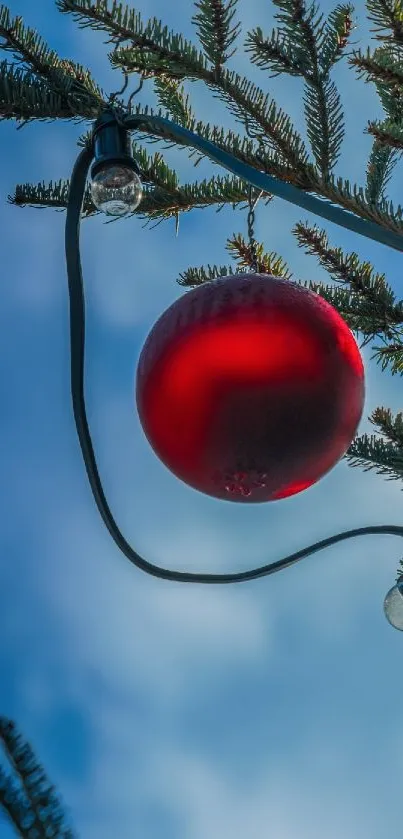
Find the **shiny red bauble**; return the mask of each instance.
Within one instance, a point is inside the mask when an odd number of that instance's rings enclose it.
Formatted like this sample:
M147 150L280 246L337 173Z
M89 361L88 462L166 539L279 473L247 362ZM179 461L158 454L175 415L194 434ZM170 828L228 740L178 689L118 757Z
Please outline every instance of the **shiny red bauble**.
M269 275L252 273L225 277L202 285L186 293L169 307L154 325L141 352L137 373L136 396L140 420L147 439L162 462L179 478L195 489L217 498L241 502L264 502L291 496L311 486L333 467L345 453L355 434L362 414L364 399L364 373L362 359L352 332L335 309L316 294L287 280Z

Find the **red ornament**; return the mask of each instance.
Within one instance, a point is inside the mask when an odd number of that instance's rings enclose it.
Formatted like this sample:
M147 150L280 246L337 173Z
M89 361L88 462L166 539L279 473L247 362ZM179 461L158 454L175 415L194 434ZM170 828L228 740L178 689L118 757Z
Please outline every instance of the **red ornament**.
M199 286L175 301L155 323L142 350L137 371L136 400L143 429L155 453L176 476L197 490L217 498L245 502L271 501L293 495L311 486L333 467L345 453L355 434L362 414L364 399L364 373L362 359L352 332L335 309L318 295L287 280L269 275L252 273L225 277Z

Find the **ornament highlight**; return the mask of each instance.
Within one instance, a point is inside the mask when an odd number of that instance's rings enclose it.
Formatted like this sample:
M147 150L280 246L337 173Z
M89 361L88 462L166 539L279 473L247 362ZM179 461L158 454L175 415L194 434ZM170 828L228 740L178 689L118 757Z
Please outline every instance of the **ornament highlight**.
M271 275L251 273L228 276L196 287L174 302L155 323L143 347L137 368L136 395L137 408L144 433L157 456L175 475L194 489L217 498L238 502L267 502L291 496L308 488L329 471L345 453L355 434L362 414L365 394L363 364L358 346L350 329L335 309L318 295L299 285Z

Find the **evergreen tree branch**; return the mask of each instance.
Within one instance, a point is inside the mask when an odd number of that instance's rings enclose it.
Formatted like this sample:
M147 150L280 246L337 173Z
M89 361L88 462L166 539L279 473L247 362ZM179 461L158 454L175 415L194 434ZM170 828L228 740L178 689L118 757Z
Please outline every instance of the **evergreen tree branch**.
M281 256L274 252L266 252L262 243L256 242L257 272L281 277L290 281L292 275L286 263ZM233 234L233 236L227 240L226 248L236 261L239 269L253 270L254 258L251 248L250 243L245 241L243 234Z
M195 124L196 120L189 100L189 95L186 95L184 88L177 79L170 78L165 76L156 76L154 79L154 88L158 101L159 105L166 108L173 120L177 123L191 130L190 126Z
M0 737L6 753L22 784L23 790L32 813L35 818L34 826L38 832L38 839L75 839L72 831L65 826L63 813L56 795L54 786L49 783L43 768L36 760L33 752L29 744L25 742L17 731L14 722L0 716Z
M392 39L397 43L403 43L403 10L400 0L366 0L366 4L368 12L368 18L379 27L370 31L377 32L392 29L392 34L387 36L379 35L375 36L376 40L387 41Z
M299 66L302 68L305 79L313 78L319 69L317 46L317 38L319 33L323 31L324 25L324 17L322 13L315 19L319 8L314 2L307 11L303 0L273 0L274 5L278 7L281 11L275 14L275 18L281 25L280 33L286 44L290 46ZM252 40L248 38L248 44L252 47Z
M383 407L378 407L373 412L370 418L371 423L377 426L378 431L391 443L398 446L403 450L403 413L399 412L393 418L391 410Z
M193 288L221 277L233 275L233 267L212 265L208 264L207 268L203 267L190 267L184 272L180 274L177 283L182 286Z
M283 169L283 178L303 189L307 189L328 198L360 216L376 222L398 232L402 229L399 213L403 214L399 206L397 212L398 216L394 219L392 204L390 213L386 200L376 205L368 205L363 190L354 188L354 195L351 194L348 182L343 183L340 177L336 185L332 176L325 178L320 176L308 162L302 142L293 130L286 115L273 113L274 104L268 111L266 98L266 114L262 116L262 103L253 111L253 96L265 96L259 89L245 90L251 83L225 70L220 76L220 96L228 95L232 102L233 112L239 107L241 120L256 119L255 125L277 149L277 158L271 159L269 172L280 177L280 165L286 163ZM110 59L127 72L139 72L181 78L201 78L211 86L217 85L212 72L206 67L204 57L190 44L181 41L180 50L173 54L172 49L177 48L181 37L171 33L154 19L148 24L147 32L139 17L120 4L114 4L110 13L104 0L93 5L87 0L58 0L63 10L73 12L81 19L83 25L95 25L105 29L117 39L127 38L136 47L122 48L114 51ZM202 124L189 125L189 127L204 136L211 131L204 133ZM262 157L255 155L258 166L262 167ZM220 145L220 139L213 134L212 141ZM238 148L230 151L237 156ZM145 35L152 36L145 42Z
M330 13L320 38L319 61L322 74L326 77L335 64L344 57L344 50L349 43L351 34L357 27L353 19L354 6L348 4L344 5L339 5L333 10Z
M374 139L367 167L367 179L365 191L365 195L369 204L375 204L387 200L384 191L390 179L394 169L401 155L397 149L391 148L377 138Z
M340 96L334 83L328 79L324 79L317 74L314 80L305 86L304 96L305 116L307 128L307 132L315 159L322 177L326 178L335 166L340 156L342 142L344 137L344 124L343 113Z
M42 825L37 822L27 800L21 793L11 776L7 775L0 766L0 805L18 835L24 839L34 839L34 828L36 833L36 839L47 839L44 832Z
M92 103L81 99L74 99L58 94L50 90L46 82L34 78L31 71L25 71L19 67L14 67L5 60L0 63L0 119L14 119L23 123L33 120L44 120L67 119L75 121L95 118L97 114Z
M283 33L273 29L270 39L265 37L262 30L259 26L247 33L247 37L245 43L245 51L251 53L251 62L262 69L270 69L273 71L270 77L274 78L282 73L286 73L292 76L304 76L306 69L292 40L287 38Z
M402 47L395 44L390 44L377 49L372 56L368 52L366 57L359 52L352 61L362 74L366 74L368 81L374 81L380 99L388 118L382 121L369 121L366 132L373 135L375 139L367 170L367 197L378 202L383 197L383 189L389 178L394 167L400 158L403 150L403 108L402 85L403 75L401 71Z
M137 160L141 168L141 176L144 183L154 185L152 189L145 189L141 203L133 214L151 221L159 218L166 219L191 210L218 205L218 210L230 203L234 209L242 202L247 201L249 188L243 180L231 176L217 177L196 183L178 185L176 173L169 169L163 161L159 153L151 161L143 151L137 153ZM8 196L8 203L19 206L30 206L39 208L50 207L54 209L63 210L68 207L69 181L61 181L55 183L51 182L47 185L43 182L36 185L25 184L17 186L13 196ZM83 202L82 217L87 218L99 212L92 201L90 188L87 187ZM265 195L266 202L271 200L272 196Z
M247 48L252 54L252 61L262 67L270 66L278 72L286 72L292 75L302 75L306 82L304 95L305 113L308 134L314 156L322 176L326 178L338 160L341 145L344 135L344 124L340 97L334 83L329 80L329 71L331 63L337 60L341 51L341 44L345 45L351 28L351 17L352 7L340 7L329 21L327 30L324 34L323 15L314 21L317 10L315 3L307 13L303 0L272 0L282 9L282 13L275 16L284 25L280 33L273 33L271 40L264 39L260 27L248 34ZM324 52L323 63L321 54L323 45Z
M294 127L291 120L277 104L257 86L234 71L225 70L221 73L219 86L211 81L208 86L216 90L218 95L226 104L229 110L235 117L247 130L251 130L262 138L263 143L268 144L270 148L280 153L283 161L300 177L301 184L308 188L309 182L309 158L302 139Z
M373 81L384 86L390 91L392 90L396 95L401 91L403 83L403 71L396 58L393 57L393 53L390 47L378 48L372 55L368 46L365 54L360 50L354 51L348 60L349 64L357 68L357 75L359 78L366 76L366 81Z
M401 153L403 150L403 128L389 120L382 121L384 122L374 121L369 122L366 132L373 135L379 143L379 146L389 147L395 149Z
M182 36L170 31L156 18L151 18L145 26L139 13L113 0L110 11L107 0L97 0L93 3L89 0L56 0L57 7L63 13L70 13L81 28L88 27L109 33L110 41L119 44L128 40L133 48L137 48L149 56L144 69L147 73L148 60L152 64L153 56L165 63L165 68L169 75L179 74L180 78L189 73L209 72L208 62L203 53ZM118 64L118 54L124 55L128 50L120 47L109 55L112 66Z
M212 265L208 264L207 268L201 267L192 267L180 274L177 281L180 286L195 287L223 276L228 276L234 274L234 267ZM261 243L256 243L257 265L258 273L280 276L286 279L290 279L292 275L283 259L274 252L266 253ZM228 238L226 247L237 263L236 274L252 270L254 262L254 256L249 245L241 234L233 234L233 238Z
M179 69L177 63L167 62L165 56L153 55L140 48L120 48L110 55L110 61L128 73L132 72L172 78L177 80L204 81L217 97L221 98L235 118L245 126L248 120L249 126L262 135L262 139L282 155L283 159L307 185L307 168L308 156L301 137L294 128L288 116L261 89L234 71L223 70L217 82L214 72L208 69L192 67Z
M238 36L241 26L240 22L231 28L231 24L235 14L235 10L238 0L230 0L226 3L222 0L199 0L194 4L199 11L192 19L192 23L197 24L197 30L200 42L203 47L205 55L212 64L216 78L218 79L224 65L235 53L236 49L229 53L228 51Z
M311 170L311 190L364 218L374 221L384 227L403 234L403 225L401 220L403 215L403 209L400 205L394 210L392 201L379 200L377 204L369 204L364 191L362 187L353 186L352 193L349 181L341 178L335 179L333 175L325 179L319 177Z
M386 477L387 480L401 480L403 477L403 452L391 443L387 443L373 435L364 435L355 439L349 448L345 456L350 466L354 467L359 466L365 471L369 471L375 469L377 474Z
M398 374L403 375L403 331L401 330L397 336L399 340L394 343L390 343L382 347L374 347L375 351L373 357L381 367L384 372L388 367L392 375Z
M348 285L355 296L361 301L366 302L377 326L374 334L383 333L389 338L393 337L395 328L403 325L403 301L397 302L393 289L385 282L385 274L375 273L370 263L360 261L358 255L354 252L344 256L341 248L333 248L329 246L326 232L315 225L311 227L306 224L298 223L292 230L297 239L299 247L303 247L308 254L315 254L319 259L321 266L325 268L335 281Z
M205 56L181 35L171 32L155 18L144 25L139 14L115 2L109 11L107 0L100 0L93 4L88 0L57 0L58 9L65 13L71 13L81 26L88 26L108 32L112 40L119 44L125 40L130 42L129 46L115 48L109 56L110 64L128 74L134 72L146 77L159 77L181 80L202 80L220 96L240 121L245 125L245 111L250 121L256 123L260 132L264 133L292 168L303 177L307 157L302 140L293 128L289 119L273 102L268 108L268 97L257 87L234 72L221 71L218 79L215 69L211 69Z
M44 41L35 30L24 26L21 17L11 18L9 10L6 6L0 5L0 36L5 39L5 43L1 45L1 49L11 52L22 68L30 71L38 78L45 82L50 91L58 95L74 108L76 104L79 109L83 106L97 108L104 106L104 99L102 91L94 81L89 71L73 61L60 59L55 51L49 49Z
M327 285L310 281L300 283L319 295L337 310L341 316L356 335L360 334L364 336L364 346L377 336L382 335L385 327L384 321L377 314L370 302L361 298L351 290L332 285Z

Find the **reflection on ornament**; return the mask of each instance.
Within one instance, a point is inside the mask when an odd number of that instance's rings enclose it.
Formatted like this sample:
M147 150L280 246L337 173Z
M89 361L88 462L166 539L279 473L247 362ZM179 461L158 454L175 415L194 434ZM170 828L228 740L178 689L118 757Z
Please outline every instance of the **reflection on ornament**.
M192 487L214 497L244 503L270 501L293 495L311 486L333 467L345 453L355 434L362 414L364 399L364 372L361 356L352 332L334 308L316 294L289 281L269 275L252 273L230 276L206 283L182 295L155 323L142 350L137 370L136 399L140 420L146 436L156 454L175 475Z

